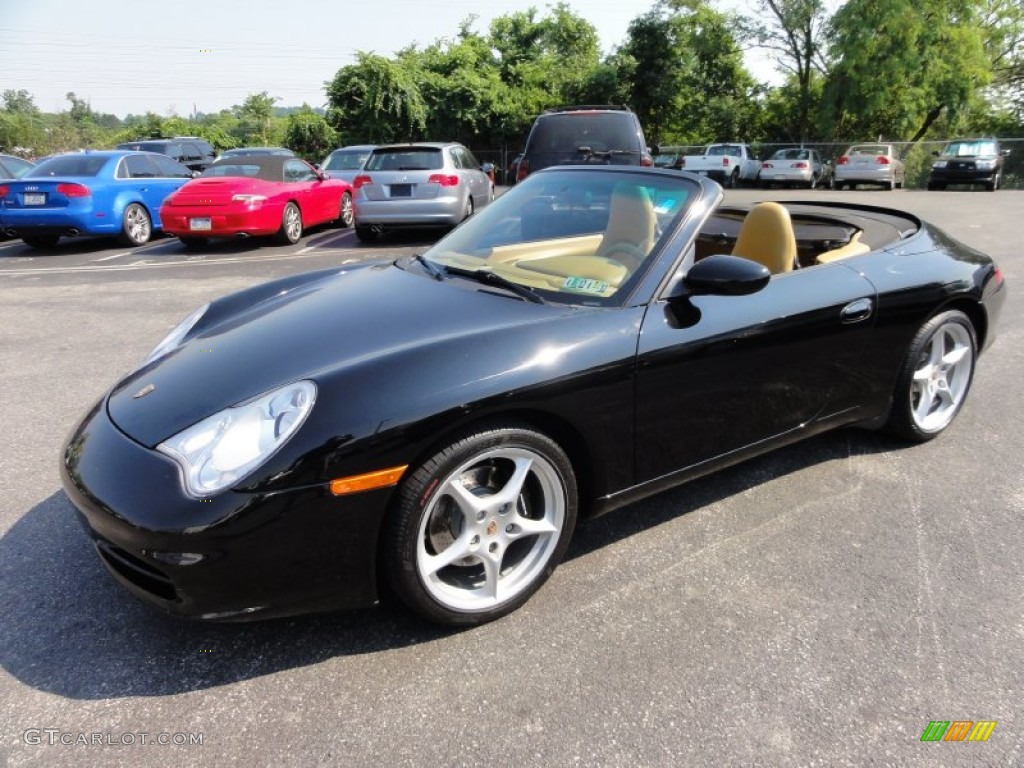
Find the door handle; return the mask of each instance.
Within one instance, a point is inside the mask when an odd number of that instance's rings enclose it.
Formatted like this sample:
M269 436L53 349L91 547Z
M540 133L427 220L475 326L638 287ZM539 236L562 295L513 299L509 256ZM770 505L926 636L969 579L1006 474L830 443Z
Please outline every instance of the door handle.
M869 298L862 298L848 304L841 310L840 315L841 322L845 324L860 322L870 317L873 311L873 300Z

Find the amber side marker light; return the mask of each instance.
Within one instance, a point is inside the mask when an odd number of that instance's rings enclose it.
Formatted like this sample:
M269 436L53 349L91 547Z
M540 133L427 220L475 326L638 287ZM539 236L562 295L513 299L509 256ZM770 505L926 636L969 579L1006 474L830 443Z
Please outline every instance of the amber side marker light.
M358 475L335 479L330 482L330 490L332 494L340 496L394 485L398 482L408 465L391 468Z

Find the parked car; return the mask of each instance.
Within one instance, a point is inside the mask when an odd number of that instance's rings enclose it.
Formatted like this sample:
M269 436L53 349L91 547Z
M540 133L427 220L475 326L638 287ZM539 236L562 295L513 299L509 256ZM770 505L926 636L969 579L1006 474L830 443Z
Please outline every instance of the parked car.
M204 141L198 140L152 139L154 140L140 140L118 144L116 149L151 152L163 154L180 163L193 171L200 172L206 169L217 158L213 147Z
M761 168L761 162L748 145L737 143L721 143L708 145L701 154L682 157L682 169L709 176L727 188L734 188L742 182L753 184L757 181Z
M1001 183L1004 158L1010 154L1010 149L1002 149L1000 143L994 139L960 139L949 142L940 152L933 153L938 159L933 162L928 183L928 190L943 190L950 184L982 185L986 190L993 191L998 189Z
M847 424L884 429L902 439L924 442L945 432L966 401L976 363L994 341L1007 290L994 261L905 212L875 206L768 202L722 207L723 189L713 181L683 172L605 166L536 172L421 255L348 264L253 286L197 309L87 412L69 436L60 461L64 488L79 511L101 561L122 586L168 613L210 620L244 620L374 604L386 585L414 611L443 624L478 625L519 608L551 574L570 544L577 519L597 515L771 449Z
M892 144L869 143L850 146L836 161L834 179L834 188L841 189L847 187L854 189L860 184L879 185L890 190L904 187L905 171L903 162L898 158L895 148Z
M353 181L356 198L355 224L357 237L364 242L374 241L387 229L398 227L453 227L489 204L494 198L494 185L487 173L490 164L481 165L468 149L457 143L434 143L427 142L383 146L375 148L366 161L362 171Z
M295 153L289 149L281 147L246 147L230 149L222 152L218 159L231 158L235 158L254 155L274 155L294 157Z
M351 183L358 174L366 160L376 145L351 145L337 149L330 153L320 166L321 170L330 174L331 178L337 178Z
M275 235L279 242L289 244L297 243L306 228L333 221L346 228L353 224L353 195L350 183L326 175L300 158L271 154L221 158L199 177L184 185L165 200L161 209L161 217L165 231L178 237L186 247L194 247L211 238Z
M684 156L681 152L675 151L665 151L663 150L653 157L653 166L657 168L662 168L674 170L682 170L684 162Z
M824 161L817 150L800 147L780 148L762 163L759 179L759 185L766 188L778 184L785 186L802 186L812 189L820 185L830 186L833 180L831 164Z
M192 171L163 154L118 150L72 153L55 156L39 164L19 179L0 184L0 226L32 247L52 247L63 237L94 236L118 236L128 245L143 245L162 225L159 212L165 197L177 189L192 177Z
M548 109L536 118L527 139L522 158L517 166L516 180L520 181L532 173L552 165L579 164L597 164L653 166L653 158L647 145L638 117L627 106L572 106Z
M34 167L35 163L23 159L19 157L5 154L0 154L0 180L7 179L16 179L21 177Z

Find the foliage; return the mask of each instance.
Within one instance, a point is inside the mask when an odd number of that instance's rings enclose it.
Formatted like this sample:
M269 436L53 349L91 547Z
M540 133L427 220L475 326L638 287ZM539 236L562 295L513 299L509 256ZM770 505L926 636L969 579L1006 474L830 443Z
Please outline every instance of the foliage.
M304 104L300 109L289 116L285 136L285 144L299 155L312 162L320 162L335 145L335 135L333 130L322 116L314 112L309 106Z

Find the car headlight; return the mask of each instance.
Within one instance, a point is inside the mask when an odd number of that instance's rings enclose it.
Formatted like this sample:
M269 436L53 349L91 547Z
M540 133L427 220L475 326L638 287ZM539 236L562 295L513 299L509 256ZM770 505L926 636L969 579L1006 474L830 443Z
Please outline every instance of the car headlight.
M995 168L996 162L994 159L985 159L981 160L976 160L976 168L980 170L991 170Z
M944 169L947 165L947 161L943 160L938 161L934 162L932 168L937 169Z
M157 446L157 450L174 459L181 469L185 488L189 494L199 497L209 496L236 484L275 453L302 424L311 410L316 396L316 385L311 381L303 380L275 389L241 405L230 407L193 425Z
M193 312L183 320L169 333L156 346L139 367L143 367L168 353L179 346L184 338L206 312L210 305L207 303Z

